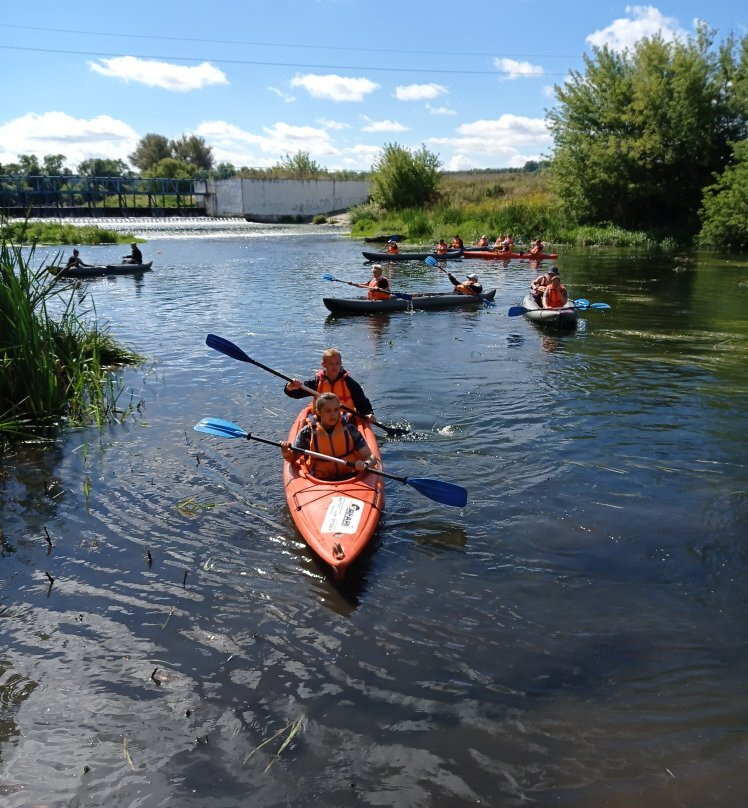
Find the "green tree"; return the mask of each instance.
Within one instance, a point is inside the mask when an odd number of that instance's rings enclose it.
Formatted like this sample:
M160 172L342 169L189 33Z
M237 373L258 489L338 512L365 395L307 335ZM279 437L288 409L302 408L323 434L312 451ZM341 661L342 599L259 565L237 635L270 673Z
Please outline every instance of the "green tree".
M134 152L128 158L132 164L142 172L147 170L164 158L172 157L172 151L169 140L165 136L154 133L148 133L141 138Z
M273 168L273 173L278 173L290 176L295 179L317 179L325 170L311 158L309 152L299 151L293 156L286 154Z
M219 180L231 178L236 176L237 170L233 164L229 162L220 162L211 172L211 178Z
M48 154L43 157L43 173L47 175L58 176L71 174L70 170L63 167L66 157L64 154Z
M212 168L213 164L212 148L206 142L202 137L195 135L183 135L181 138L170 141L171 156L185 163L189 163L199 170L208 171Z
M387 210L396 210L423 206L435 198L441 177L440 170L441 166L438 156L430 152L423 145L419 151L412 152L405 147L393 143L384 145L383 155L372 166L372 199Z
M38 176L44 173L40 167L36 155L18 155L18 164L20 169L20 173L26 176Z
M77 168L79 176L100 177L124 177L132 174L125 163L119 159L91 158L81 162Z
M743 140L735 145L732 162L712 186L706 187L702 208L700 212L702 225L698 240L703 244L734 249L748 249L748 140Z
M155 164L148 169L142 172L142 176L148 178L191 179L195 177L199 170L195 165L172 157L166 157Z
M552 164L554 183L569 212L583 222L610 221L628 228L669 228L692 234L697 226L697 214L705 182L715 173L721 173L730 155L730 142L745 137L746 117L737 113L734 82L738 69L733 53L734 42L730 38L721 48L713 48L713 34L701 26L696 37L685 41L665 42L660 36L639 41L632 51L617 53L606 48L594 48L592 57L585 56L585 73L573 72L568 82L555 88L558 105L547 114L556 147Z

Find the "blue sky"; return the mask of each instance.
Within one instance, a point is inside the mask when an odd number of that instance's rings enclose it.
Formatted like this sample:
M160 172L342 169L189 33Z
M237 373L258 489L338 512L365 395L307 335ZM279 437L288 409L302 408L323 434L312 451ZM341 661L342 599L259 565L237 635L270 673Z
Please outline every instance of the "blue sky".
M153 0L52 2L31 0L24 3L4 3L0 24L0 164L14 161L19 154L66 154L69 169L89 157L127 158L143 135L152 131L171 138L198 133L212 146L216 160L257 167L272 165L285 155L305 150L324 168L367 170L387 142L417 148L424 144L449 170L518 166L549 153L552 145L544 114L554 104L553 85L564 81L570 70L583 70L582 56L596 43L621 49L659 31L666 39L693 33L695 20L704 20L722 40L730 31L742 38L748 31L746 2L676 0L645 6L595 0L562 3L558 0L464 0L460 2L329 0L274 0L270 2L216 0L203 4Z

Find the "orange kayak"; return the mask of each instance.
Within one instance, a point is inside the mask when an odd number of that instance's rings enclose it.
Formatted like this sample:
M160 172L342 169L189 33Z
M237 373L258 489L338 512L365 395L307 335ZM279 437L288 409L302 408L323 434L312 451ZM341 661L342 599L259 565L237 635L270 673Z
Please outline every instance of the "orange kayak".
M488 249L486 250L477 250L465 251L462 257L465 259L504 260L528 259L531 260L542 260L547 259L554 260L558 258L558 253L553 253L531 254L528 252L505 252Z
M384 482L382 477L366 472L360 472L348 479L337 481L322 480L308 475L305 464L295 465L283 462L283 477L287 503L295 524L304 539L314 552L332 568L336 578L342 578L346 569L361 553L372 537L378 524L384 503ZM375 435L367 424L357 424L373 455L382 461ZM309 409L305 408L299 413L289 432L288 441L293 443L298 433L305 424Z

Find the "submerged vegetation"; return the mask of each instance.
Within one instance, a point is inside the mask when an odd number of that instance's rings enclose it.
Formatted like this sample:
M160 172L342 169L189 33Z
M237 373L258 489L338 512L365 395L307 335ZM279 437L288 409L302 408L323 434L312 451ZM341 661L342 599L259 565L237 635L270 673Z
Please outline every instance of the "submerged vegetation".
M134 241L144 241L135 237L130 233L124 233L106 229L93 225L80 225L58 222L40 222L18 221L4 223L0 221L0 241L18 244L51 244L55 245L76 244L115 244L119 243L128 244Z
M121 420L130 414L135 406L130 399L123 407L120 400L124 392L122 380L116 374L113 366L140 361L140 357L118 345L108 331L79 311L80 299L74 296L74 287L53 277L43 269L32 270L33 251L28 255L18 246L4 240L0 244L0 439L39 432L64 422L75 424L97 424ZM53 304L58 313L54 315L47 308Z

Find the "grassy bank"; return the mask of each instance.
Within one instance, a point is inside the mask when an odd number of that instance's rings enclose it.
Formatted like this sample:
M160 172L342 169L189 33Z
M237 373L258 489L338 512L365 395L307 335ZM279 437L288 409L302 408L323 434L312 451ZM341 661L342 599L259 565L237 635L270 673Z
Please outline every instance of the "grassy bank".
M90 225L78 225L65 223L49 222L18 221L0 224L0 239L15 244L76 245L115 244L119 243L126 244L145 240L135 238L132 234L119 232Z
M372 204L360 205L350 210L352 237L361 237L400 232L413 244L433 244L443 237L449 242L454 234L459 234L466 244L474 243L484 233L493 241L498 235L511 234L518 246L529 246L539 236L548 247L573 246L615 246L643 248L676 248L675 240L666 236L638 231L629 231L611 224L580 225L564 213L559 199L548 190L544 172L518 172L448 174L443 176L438 200L428 208L406 209L395 212L381 210Z
M103 327L80 312L71 286L52 277L43 269L31 269L33 255L26 257L20 247L4 241L0 243L0 441L14 436L36 434L65 422L75 424L100 424L125 418L134 408L132 400L121 403L123 392L122 381L113 369L115 365L139 362L141 358L118 345ZM53 319L47 308L54 298L58 298L60 313Z

